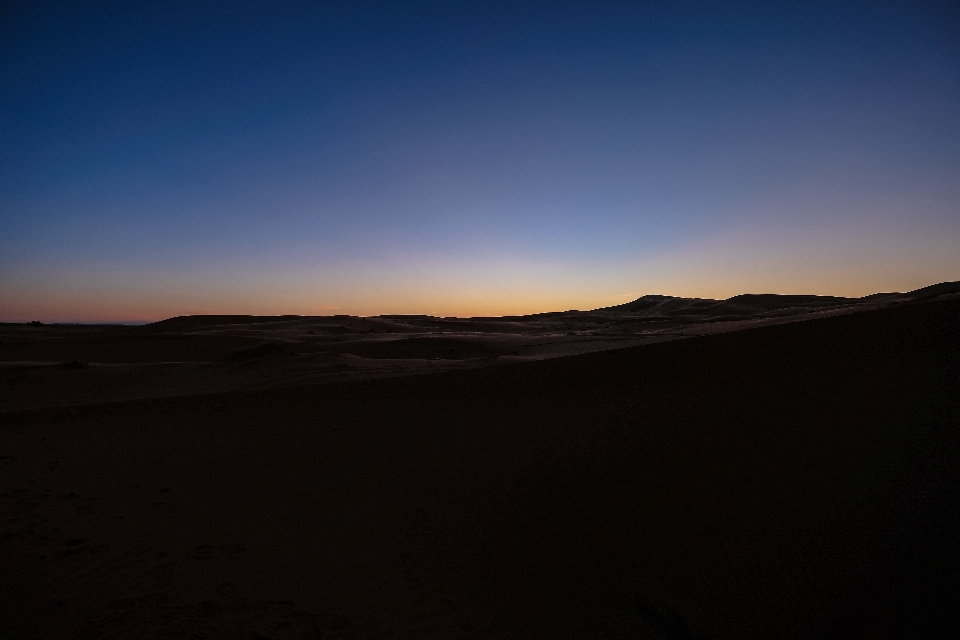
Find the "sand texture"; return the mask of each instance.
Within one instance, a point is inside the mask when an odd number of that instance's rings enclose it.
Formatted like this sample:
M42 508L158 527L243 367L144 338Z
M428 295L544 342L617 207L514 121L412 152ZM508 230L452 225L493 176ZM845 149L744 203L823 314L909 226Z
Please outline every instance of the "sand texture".
M712 638L955 637L960 625L954 592L960 563L960 298L950 288L862 299L693 301L648 298L612 309L507 319L365 318L179 318L143 327L2 327L3 393L0 421L0 638Z

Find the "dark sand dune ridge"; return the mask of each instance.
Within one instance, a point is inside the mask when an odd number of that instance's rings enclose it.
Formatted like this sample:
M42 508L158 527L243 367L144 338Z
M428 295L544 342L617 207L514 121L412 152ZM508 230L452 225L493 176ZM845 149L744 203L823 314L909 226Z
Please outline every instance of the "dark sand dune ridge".
M127 400L10 410L0 413L0 636L22 638L792 638L955 637L960 627L952 589L960 564L955 542L960 532L960 302L949 287L848 313L803 315L813 319L549 359L476 356L504 363L415 375L400 367L396 376L153 398L132 387ZM284 346L250 359L203 366L269 377L297 359L376 360L386 367L393 360L307 350L274 330L285 322L301 323L302 342L325 326L398 332L420 341L442 318L278 320L268 339L234 336L209 352L212 362L268 342ZM55 372L94 378L102 372L90 366ZM456 340L497 346L477 333ZM446 358L452 368L474 360Z
M649 295L624 305L591 311L572 311L492 318L442 318L420 315L388 315L364 318L349 316L196 316L178 317L138 327L67 325L32 326L0 324L0 410L72 405L154 397L193 395L239 390L419 374L581 354L902 305L960 292L960 283L943 283L905 294L877 294L861 298L796 295L740 295L723 301ZM71 361L83 365L83 375L62 365Z

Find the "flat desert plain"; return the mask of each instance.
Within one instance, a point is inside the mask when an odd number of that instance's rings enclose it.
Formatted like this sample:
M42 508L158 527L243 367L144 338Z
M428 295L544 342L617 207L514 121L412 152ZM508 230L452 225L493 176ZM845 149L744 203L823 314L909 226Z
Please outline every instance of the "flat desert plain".
M960 511L960 285L949 283L911 292L854 299L807 296L740 296L723 301L648 296L619 307L510 318L193 316L138 327L0 324L0 638L846 638L957 637Z

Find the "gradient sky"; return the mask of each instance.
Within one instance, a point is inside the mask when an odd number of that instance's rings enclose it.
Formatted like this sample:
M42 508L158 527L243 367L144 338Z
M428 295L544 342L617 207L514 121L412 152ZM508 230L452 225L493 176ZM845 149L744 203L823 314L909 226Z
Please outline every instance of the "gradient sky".
M624 3L595 1L578 3L410 2L401 3L5 2L0 10L0 321L143 321L190 313L497 315L613 305L650 293L721 298L748 292L851 295L910 289L960 277L960 6L957 2Z

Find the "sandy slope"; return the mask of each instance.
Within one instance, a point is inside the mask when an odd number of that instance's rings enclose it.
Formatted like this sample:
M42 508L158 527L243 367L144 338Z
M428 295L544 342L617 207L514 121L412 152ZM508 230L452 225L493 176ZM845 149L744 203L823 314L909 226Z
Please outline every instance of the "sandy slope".
M502 318L437 318L428 316L326 317L189 316L173 318L141 327L64 325L38 326L0 324L0 410L76 405L377 378L486 367L506 363L553 358L841 315L906 304L932 296L959 295L960 283L944 283L905 294L878 294L857 299L802 295L743 295L720 301L649 295L624 305L586 312L572 311Z
M938 585L954 582L960 565L954 543L960 533L960 300L948 297L872 311L583 355L423 375L3 413L0 443L0 607L6 638L400 638L459 637L680 638L931 637L960 629L952 595Z

